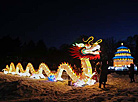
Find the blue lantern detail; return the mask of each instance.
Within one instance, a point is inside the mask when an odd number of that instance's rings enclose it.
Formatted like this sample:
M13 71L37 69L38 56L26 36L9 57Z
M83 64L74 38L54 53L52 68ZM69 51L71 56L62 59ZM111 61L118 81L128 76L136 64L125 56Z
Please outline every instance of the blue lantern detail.
M123 56L119 55L112 58L115 59L135 59L130 55L124 55L126 56L121 55ZM131 52L130 51L118 51L114 54L131 54ZM126 47L122 45L123 46L116 48L119 49L126 49L127 50L129 48L127 47Z
M49 81L56 81L55 75L50 75L48 78Z
M116 48L119 49L128 49L128 47L126 47L122 45L123 46Z

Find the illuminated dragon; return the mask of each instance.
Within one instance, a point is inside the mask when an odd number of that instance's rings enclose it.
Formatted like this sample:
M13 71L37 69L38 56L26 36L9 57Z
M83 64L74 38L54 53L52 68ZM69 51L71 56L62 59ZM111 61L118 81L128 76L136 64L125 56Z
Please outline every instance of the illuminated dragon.
M82 86L83 84L87 84L91 85L94 84L95 81L92 78L92 76L96 73L92 73L92 68L91 64L89 60L95 60L100 58L100 47L99 43L103 42L102 41L102 39L100 39L94 43L92 43L94 39L93 35L86 40L86 42L83 38L83 42L85 43L75 43L71 49L72 56L74 56L74 58L80 58L83 71L82 69L82 74L80 75L76 75L72 68L68 63L64 63L60 64L56 73L52 73L48 67L45 63L41 63L39 66L39 69L36 71L31 63L28 63L25 70L23 68L21 64L22 63L18 63L15 69L14 63L11 63L9 68L8 64L7 66L6 64L6 68L2 71L6 74L10 73L12 74L16 74L22 76L29 76L29 77L38 79L42 78L46 78L43 74L44 71L47 76L48 76L49 80L53 81L60 80L64 80L61 78L63 70L65 70L70 77L75 83L76 86Z

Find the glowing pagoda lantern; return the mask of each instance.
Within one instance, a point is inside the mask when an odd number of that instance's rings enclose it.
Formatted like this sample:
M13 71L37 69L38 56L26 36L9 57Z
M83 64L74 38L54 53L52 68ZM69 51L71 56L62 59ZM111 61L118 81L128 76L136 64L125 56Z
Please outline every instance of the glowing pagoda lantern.
M133 59L134 59L131 55L130 49L126 48L128 47L123 46L123 43L121 43L121 46L117 48L117 52L115 53L115 57L113 57L113 66L116 67L124 67L129 66L132 62L133 64Z

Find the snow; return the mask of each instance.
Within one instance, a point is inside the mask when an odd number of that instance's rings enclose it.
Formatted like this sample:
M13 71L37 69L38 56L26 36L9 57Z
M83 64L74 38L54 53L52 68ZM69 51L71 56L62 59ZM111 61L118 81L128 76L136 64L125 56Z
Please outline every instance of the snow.
M83 87L68 86L68 82L66 79L65 81L51 82L45 79L34 79L27 77L22 76L22 77L17 75L5 74L1 72L0 73L0 101L9 102L34 102L54 102L52 101L59 102L102 102L100 101L107 102L111 102L115 101L122 102L128 102L132 101L137 102L138 100L138 79L136 75L135 76L136 82L134 83L129 83L130 80L129 79L128 75L120 75L113 73L108 75L108 81L105 89L101 88L97 88L99 84L97 83L93 85L87 85ZM63 79L65 79L64 76Z

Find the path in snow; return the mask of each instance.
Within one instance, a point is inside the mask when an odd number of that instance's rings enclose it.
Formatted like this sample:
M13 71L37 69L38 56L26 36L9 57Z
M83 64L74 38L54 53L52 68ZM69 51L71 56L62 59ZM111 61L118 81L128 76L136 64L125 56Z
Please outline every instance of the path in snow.
M108 75L108 81L106 87L106 89L102 89L98 88L98 83L97 83L94 85L90 86L80 87L68 86L67 80L66 80L62 82L50 82L46 80L33 79L25 77L21 77L16 75L9 75L11 74L6 75L0 72L0 101L10 102L8 101L15 102L23 102L21 101L28 102L35 102L33 101L39 102L37 101L43 102L60 101L58 102L64 101L64 102L68 101L73 102L100 102L102 101L111 102L115 101L120 102L137 102L138 100L138 76L135 75L136 82L134 83L129 83L130 80L129 79L128 75L120 75L113 73Z

